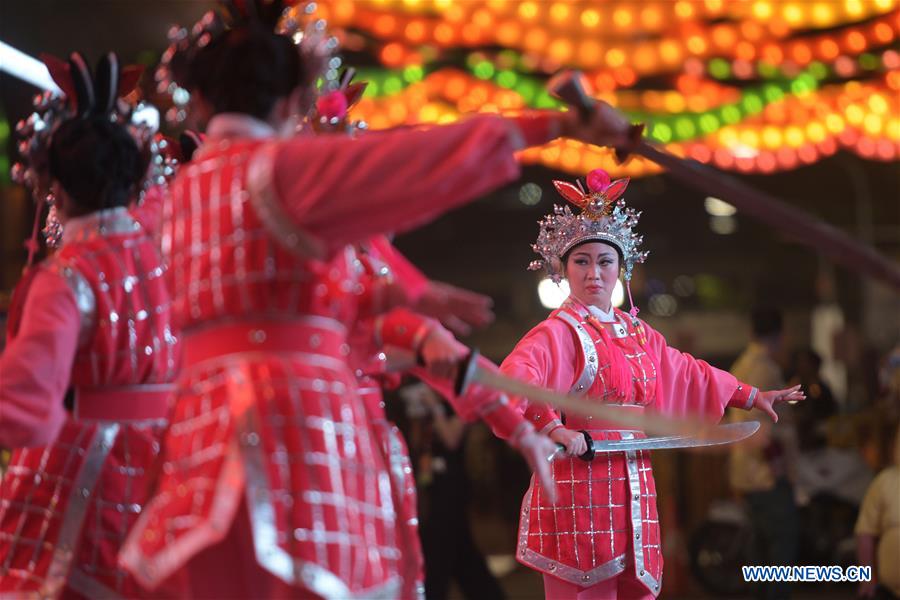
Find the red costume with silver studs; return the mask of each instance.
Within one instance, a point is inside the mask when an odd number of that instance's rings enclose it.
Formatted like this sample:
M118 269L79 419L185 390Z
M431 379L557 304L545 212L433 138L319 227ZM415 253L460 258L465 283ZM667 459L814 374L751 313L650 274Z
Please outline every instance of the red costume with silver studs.
M549 119L536 120L524 128L498 117L482 117L429 131L412 130L376 133L355 140L337 136L276 140L270 127L244 115L218 115L209 123L207 142L172 183L165 225L175 315L184 332L185 359L156 496L142 516L123 553L123 560L147 587L157 585L205 550L227 552L222 540L247 519L256 561L278 585L304 589L327 598L394 596L399 592L397 527L389 473L358 394L356 378L348 365L348 330L358 318L363 287L348 244L386 230L406 230L518 176L512 140L519 131L528 139L549 131ZM231 583L231 568L204 576Z
M67 588L86 597L136 597L141 590L130 575L117 565L117 554L129 530L143 508L173 387L169 385L176 373L176 341L171 329L169 297L163 282L164 267L156 243L124 207L71 220L66 226L62 250L35 268L18 324L0 360L0 446L16 448L0 486L0 597L57 597ZM63 408L63 393L71 385L75 391L74 415Z
M504 373L553 389L583 395L592 401L612 403L676 415L699 413L718 420L727 406L746 407L755 389L739 383L733 376L666 345L664 338L642 321L616 309L614 322L604 323L579 301L572 298L526 335L500 367ZM600 453L589 463L576 458L556 459L552 464L558 499L553 505L543 495L540 485L534 481L523 499L517 559L534 569L584 588L630 570L653 595L659 594L662 572L662 557L655 488L648 452ZM643 433L569 414L564 425L571 430L587 430L595 441L646 437ZM612 390L607 380L611 366L603 349L607 344L615 344L626 359L632 383L624 399ZM538 430L548 433L563 423L554 409L532 405L524 414Z

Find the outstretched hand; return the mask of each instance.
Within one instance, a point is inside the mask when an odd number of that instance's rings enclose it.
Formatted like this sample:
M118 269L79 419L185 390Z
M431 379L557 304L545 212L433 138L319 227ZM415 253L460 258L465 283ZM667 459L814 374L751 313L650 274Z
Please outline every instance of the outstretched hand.
M754 404L754 408L757 408L769 415L773 422L778 422L778 416L774 409L774 405L783 402L792 402L801 401L806 398L805 394L802 390L800 385L796 385L792 387L780 390L768 391L760 391L758 396Z
M556 488L548 459L556 450L556 444L546 436L531 430L519 438L515 446L525 459L530 468L537 478L542 488L542 493L549 497L551 503L555 503L556 497Z

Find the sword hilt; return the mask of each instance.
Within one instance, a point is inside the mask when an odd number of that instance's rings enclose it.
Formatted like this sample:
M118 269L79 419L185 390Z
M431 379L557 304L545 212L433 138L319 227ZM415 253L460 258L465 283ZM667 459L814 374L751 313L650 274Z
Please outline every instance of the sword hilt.
M477 348L472 348L468 356L460 361L457 368L457 375L454 384L454 392L457 397L464 395L473 380L478 367L478 360L480 356L480 352Z
M588 432L584 430L579 430L582 435L584 436L587 448L586 452L578 456L580 459L588 462L594 459L595 455L594 443L592 438Z
M583 77L580 71L571 70L560 73L549 82L548 87L551 94L577 110L583 120L588 120L596 105L596 100L590 96L583 81Z
M550 93L578 111L582 121L587 121L595 109L597 102L588 92L581 71L564 71L555 77L548 85ZM633 124L627 134L625 144L615 148L615 156L618 163L623 163L630 155L641 141L644 129L644 124Z
M587 446L587 451L578 456L578 458L584 461L589 462L594 459L595 455L593 440L587 431L583 430L578 430L584 436ZM565 445L557 443L557 451L550 457L553 458L560 453L565 451Z

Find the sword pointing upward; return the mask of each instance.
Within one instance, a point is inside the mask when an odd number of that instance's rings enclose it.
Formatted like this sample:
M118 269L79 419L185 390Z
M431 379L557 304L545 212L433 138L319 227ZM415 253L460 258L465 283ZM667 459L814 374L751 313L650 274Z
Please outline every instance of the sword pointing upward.
M688 186L696 189L707 195L718 197L729 202L745 214L763 222L788 236L856 272L866 274L900 289L900 266L879 253L871 246L853 238L834 226L815 218L778 198L753 188L738 180L697 161L676 156L642 138L643 125L632 127L629 143L616 149L616 158L622 163L632 151L665 168L670 175ZM586 91L579 72L567 72L556 77L549 85L550 91L584 115L590 114L596 102Z
M733 433L719 426L697 419L668 417L652 413L638 413L619 406L600 403L589 398L562 394L484 369L478 363L479 352L473 349L467 358L460 363L454 390L457 395L463 395L470 384L477 383L516 396L527 398L532 401L551 406L571 414L577 414L617 423L623 428L639 430L651 436L674 436L683 440L689 438L695 441L695 445L712 445L734 441Z

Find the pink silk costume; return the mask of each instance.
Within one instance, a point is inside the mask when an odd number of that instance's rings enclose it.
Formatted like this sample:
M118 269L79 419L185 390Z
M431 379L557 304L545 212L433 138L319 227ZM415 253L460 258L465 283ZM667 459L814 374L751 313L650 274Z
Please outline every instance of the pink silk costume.
M169 405L176 368L177 343L171 326L169 297L163 282L164 268L156 242L141 216L144 211L121 208L97 212L67 223L62 249L33 269L29 285L17 288L21 309L0 362L0 446L16 448L0 487L0 597L137 597L142 592L132 577L117 565L117 554L130 528L143 508ZM67 413L62 402L68 386L75 387L74 414ZM161 196L151 192L146 204L159 203Z
M347 363L349 330L360 316L358 309L365 294L349 244L382 232L407 230L519 176L512 139L519 131L514 122L497 117L479 117L446 127L373 133L358 139L324 135L312 138L274 139L271 128L245 115L218 115L210 124L207 141L174 180L164 222L174 314L184 333L185 357L157 492L129 538L121 559L145 586L153 588L183 568L206 548L231 566L223 540L235 524L249 520L256 560L281 587L330 598L395 596L399 591L399 548L389 472L358 394L356 378ZM229 582L240 575L228 569L191 575Z
M644 322L616 309L616 324L603 324L572 296L563 305L525 335L500 367L508 375L562 392L578 394L595 401L657 411L669 415L700 415L716 422L728 406L750 407L757 392L753 387L740 383L730 374L668 346L664 338ZM598 453L592 462L571 458L556 459L552 464L558 500L555 506L546 499L539 482L533 480L523 499L516 559L543 573L586 589L629 570L654 597L660 593L663 566L660 532L649 451L631 451L618 453ZM612 397L605 383L610 365L602 360L604 344L615 344L623 353L631 373L632 389L627 398ZM566 415L565 428L588 431L595 441L643 438L645 433L575 415ZM562 424L559 413L547 406L531 404L524 414L538 430L549 433Z

